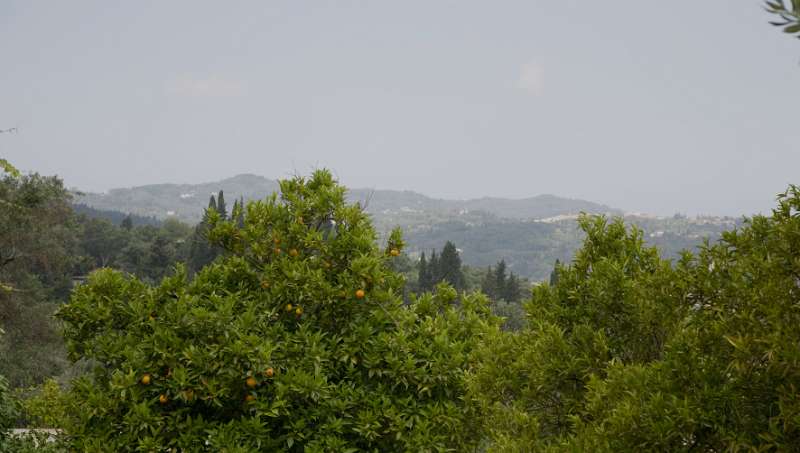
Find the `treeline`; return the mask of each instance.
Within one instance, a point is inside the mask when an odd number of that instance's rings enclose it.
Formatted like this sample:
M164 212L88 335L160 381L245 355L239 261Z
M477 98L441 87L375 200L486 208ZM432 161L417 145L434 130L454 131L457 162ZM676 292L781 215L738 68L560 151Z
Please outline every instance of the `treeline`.
M423 252L417 266L418 270L418 277L417 290L421 292L430 291L439 283L446 282L458 290L465 290L466 282L460 256L453 242L447 241L439 254L434 249L430 255L430 260L426 259L425 253Z
M159 226L161 221L151 216L141 216L134 214L113 210L98 209L82 203L73 203L72 207L75 213L79 215L85 215L87 218L102 219L106 220L115 225L122 225L127 218L133 226L146 225Z
M84 261L70 258L94 222L73 214L59 180L35 175L5 177L0 194L11 215L0 219L3 338L3 372L22 382L11 361L25 362L8 344L20 345L34 360L23 367L33 379L67 367L62 356L42 354L44 349L64 349L50 317L56 307L77 381L50 382L24 404L26 424L65 429L68 450L174 448L192 451L206 449L354 451L488 450L493 451L792 451L800 442L796 390L800 388L798 275L800 188L789 187L771 216L757 216L695 254L687 252L674 263L645 244L642 231L602 217L581 217L584 244L569 264L557 264L550 281L534 286L524 305L513 302L516 278L502 261L479 275L461 265L453 242L415 263L402 254L405 242L397 230L379 247L368 217L358 205L345 205L343 189L323 170L309 179L299 178L281 182L282 196L249 205L246 216L238 201L229 214L217 194L200 226L181 229L183 237L201 236L221 252L193 275L185 267L164 279L111 269L100 270L75 289L68 305L69 271ZM100 236L124 235L126 248L143 238L177 237L124 222ZM5 382L0 378L0 433L12 418ZM402 300L409 274L435 288ZM127 265L122 258L84 251L77 257ZM494 292L494 302L479 292L457 292L452 281ZM504 322L495 315L516 313ZM356 416L342 419L343 408Z
M0 326L6 333L0 344L0 375L7 377L12 388L20 388L38 384L48 377L61 375L65 381L76 372L68 363L58 328L51 315L59 306L67 301L73 287L83 282L91 272L101 268L112 268L133 275L147 283L155 283L172 274L177 264L184 263L188 272L194 274L223 254L222 248L208 242L210 216L226 220L235 212L239 213L238 224L243 221L243 200L236 200L229 211L223 191L210 197L203 221L192 227L174 219L156 221L152 218L105 210L97 210L72 203L72 196L59 179L36 174L13 176L7 174L0 182L2 199L9 210L0 220L0 282L10 290L0 292ZM517 303L520 295L519 281L515 275L506 276L504 261L486 271L463 265L456 245L448 240L440 250L433 250L416 261L402 255L392 263L393 269L406 275L404 291L407 296L433 290L441 282L447 283L460 291L482 290L493 299L498 299L495 310L509 319L508 326L520 325L523 314L519 306L509 307L502 301Z
M172 218L158 223L149 218L73 205L71 195L59 178L6 172L0 183L0 201L4 215L0 216L0 327L5 333L0 339L0 374L7 378L12 388L26 387L40 383L48 377L74 373L67 362L62 339L52 315L57 308L68 300L72 288L94 270L107 266L133 275L152 284L171 274L177 263L185 262L193 273L219 256L219 249L209 246L200 226L194 229ZM224 212L224 198L221 203Z

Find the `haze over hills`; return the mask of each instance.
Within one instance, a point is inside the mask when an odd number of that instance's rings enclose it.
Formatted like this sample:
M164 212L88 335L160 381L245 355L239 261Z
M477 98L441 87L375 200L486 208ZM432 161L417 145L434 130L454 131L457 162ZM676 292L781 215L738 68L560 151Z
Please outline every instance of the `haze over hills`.
M403 228L407 243L406 253L414 259L423 251L440 248L449 240L454 242L460 250L463 261L467 265L484 267L493 265L503 258L515 274L535 280L542 280L548 277L555 260L569 261L581 243L582 235L575 220L579 212L617 216L624 215L627 222L643 229L646 241L659 247L664 255L674 257L683 249L696 247L705 238L713 240L723 231L736 225L737 221L730 218L705 217L689 218L678 216L666 218L634 214L626 215L620 210L588 201L563 198L552 195L541 195L523 199L485 198L469 200L452 200L436 199L411 191L353 189L348 192L349 201L361 203L371 215L377 230L382 236L396 226ZM199 221L211 195L223 189L229 210L235 200L242 197L246 200L262 199L279 189L277 181L251 174L244 174L218 181L196 184L163 184L115 189L103 194L89 193L76 197L76 202L100 210L119 211L155 219L175 218L193 225Z
M479 211L478 216L492 216L511 219L540 219L583 212L617 214L621 211L593 202L563 198L552 195L543 195L522 199L486 198L467 200L452 200L436 199L411 191L361 189L350 189L348 196L351 202L359 201L380 221L386 217L395 218L400 226L410 226L419 222L421 213L439 216L467 215L474 211ZM77 198L77 202L99 209L111 209L161 219L172 217L191 223L200 221L209 196L223 190L229 204L242 197L246 200L261 199L279 190L278 181L251 174L241 174L221 181L193 184L161 184L112 189L106 193L87 193Z

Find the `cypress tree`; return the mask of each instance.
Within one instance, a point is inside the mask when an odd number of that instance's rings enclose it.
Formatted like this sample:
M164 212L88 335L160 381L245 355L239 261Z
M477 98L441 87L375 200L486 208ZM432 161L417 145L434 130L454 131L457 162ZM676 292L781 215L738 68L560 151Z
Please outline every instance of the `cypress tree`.
M495 284L496 296L499 298L505 298L506 278L506 270L507 266L503 258L497 265L495 271Z
M505 293L505 297L504 297L507 302L518 302L520 298L520 283L518 278L512 271L506 283Z
M428 267L429 271L430 281L429 279L430 291L437 284L441 281L441 271L439 259L435 249L433 249L431 255Z
M130 213L122 220L121 225L121 227L126 230L129 231L133 228L133 223L132 218Z
M228 215L225 201L223 192L221 189L218 194L216 208L222 219L227 219Z
M187 263L189 269L192 273L196 272L213 261L220 254L220 250L208 242L207 233L209 228L207 218L209 212L214 211L218 212L218 203L214 196L215 195L211 195L209 201L203 220L196 226L191 241ZM222 204L224 208L224 199L222 199Z
M550 281L549 279L550 286L554 286L557 284L558 280L558 269L560 266L560 261L557 259L554 265L554 269L551 271L550 276Z
M496 299L497 296L496 291L496 287L495 274L493 268L489 266L486 271L481 283L481 291L491 299Z
M430 290L431 285L431 281L430 268L426 259L425 253L422 252L418 267L418 283L419 291L422 292Z
M463 274L461 259L455 246L452 242L447 241L442 250L439 261L440 271L440 276L441 280L448 282L457 290L463 290L465 285L465 278Z

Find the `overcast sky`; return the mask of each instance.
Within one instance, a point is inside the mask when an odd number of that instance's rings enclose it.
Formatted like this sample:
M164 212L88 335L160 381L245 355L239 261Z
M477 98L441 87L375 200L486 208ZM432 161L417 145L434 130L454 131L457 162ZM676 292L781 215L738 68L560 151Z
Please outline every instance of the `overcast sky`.
M213 181L245 172L274 178L327 166L348 186L413 190L444 199L495 196L520 198L546 193L601 202L622 209L663 214L747 214L772 208L775 194L800 177L800 42L771 26L759 0L461 1L112 2L0 1L0 129L19 127L18 134L0 134L0 154L22 169L60 175L68 185L91 191L152 183Z

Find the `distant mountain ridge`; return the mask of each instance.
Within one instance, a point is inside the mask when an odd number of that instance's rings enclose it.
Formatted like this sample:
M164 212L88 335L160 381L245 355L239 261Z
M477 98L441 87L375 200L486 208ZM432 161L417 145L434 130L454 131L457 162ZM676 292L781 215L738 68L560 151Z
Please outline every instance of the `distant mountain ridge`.
M422 253L441 248L448 239L459 247L464 264L484 268L505 259L509 270L535 281L547 280L556 259L567 263L581 244L583 235L575 221L578 213L625 215L622 211L597 203L548 195L541 195L523 199L483 198L468 200L448 200L432 198L412 191L362 189L350 189L347 196L351 202L359 202L371 216L378 233L383 236L393 227L402 227L407 244L405 251L413 260ZM211 195L223 190L228 208L241 197L247 200L262 199L279 189L277 181L251 174L243 174L219 181L196 184L160 184L110 190L104 194L86 194L78 196L74 201L94 209L81 208L89 214L108 216L104 211L117 211L160 220L171 217L190 223L199 221ZM657 247L665 257L676 258L682 249L691 249L702 243L704 237L713 240L726 230L734 227L740 222L730 218L687 218L682 216L660 217L633 214L625 216L625 221L642 229L648 243Z
M580 212L614 214L622 214L622 211L589 201L564 198L551 195L540 195L523 199L485 198L466 200L449 200L433 198L413 191L379 190L356 188L348 191L348 200L361 202L376 219L378 229L396 218L398 225L408 227L423 223L442 221L458 216L467 221L484 219L493 217L519 220L540 219ZM261 199L279 190L278 181L251 174L242 174L218 181L195 184L159 184L113 189L105 193L87 193L77 197L76 202L98 209L116 210L159 219L173 217L194 224L199 221L210 196L223 190L229 207L242 196L245 200Z

